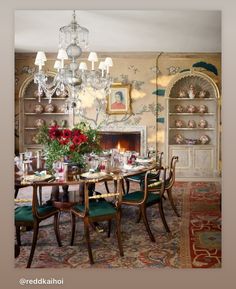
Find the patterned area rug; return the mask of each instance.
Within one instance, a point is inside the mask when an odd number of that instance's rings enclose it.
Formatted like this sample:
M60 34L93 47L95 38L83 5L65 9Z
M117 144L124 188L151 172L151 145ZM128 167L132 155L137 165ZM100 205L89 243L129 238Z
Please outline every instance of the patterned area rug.
M221 219L220 200L221 196L219 183L200 182L177 182L173 189L173 194L178 210L182 216L179 219L172 210L168 199L164 201L164 208L167 221L171 230L170 234L166 233L159 214L158 206L154 206L148 209L148 218L151 229L156 239L156 243L151 242L145 229L143 222L136 223L137 211L128 207L123 207L122 212L122 227L121 225L123 246L125 256L120 258L114 230L114 224L112 224L111 238L107 238L107 224L103 222L104 232L99 234L91 227L91 243L95 264L91 266L89 262L86 244L83 235L83 225L81 219L77 223L74 246L69 246L71 229L70 220L70 214L66 212L62 213L60 220L60 230L63 247L59 248L56 242L51 219L41 223L38 241L32 265L32 268L215 268L221 266ZM22 231L22 244L20 256L15 259L15 268L25 268L29 254L32 235L32 231ZM20 197L28 197L30 193L26 189L20 193ZM101 187L96 189L100 191L105 188ZM132 190L136 189L133 185Z

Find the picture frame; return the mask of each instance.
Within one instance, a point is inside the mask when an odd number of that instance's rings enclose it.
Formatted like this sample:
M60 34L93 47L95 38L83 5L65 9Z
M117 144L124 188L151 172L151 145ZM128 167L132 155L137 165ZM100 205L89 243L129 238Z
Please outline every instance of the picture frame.
M123 85L125 84L113 84L111 87L111 92L109 96L108 94L107 101L107 113L110 114L131 114L132 110L131 109L131 85L129 84Z

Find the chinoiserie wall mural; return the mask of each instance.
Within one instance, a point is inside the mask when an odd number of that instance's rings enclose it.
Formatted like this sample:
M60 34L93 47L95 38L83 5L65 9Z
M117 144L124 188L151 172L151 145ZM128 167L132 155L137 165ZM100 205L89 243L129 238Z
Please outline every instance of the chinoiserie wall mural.
M82 119L86 120L94 126L110 126L117 124L120 126L146 126L147 130L147 145L149 149L157 149L160 151L164 151L165 133L165 91L173 75L186 69L194 68L207 73L216 81L217 85L220 85L221 74L220 67L221 54L183 53L179 54L173 53L162 53L158 52L154 53L127 53L108 53L113 59L114 65L111 70L111 74L115 83L126 85L131 83L131 113L115 115L106 113L106 100L98 95L94 95L93 90L84 95L82 106L78 106L75 112L75 123ZM35 70L34 63L35 54L31 53L17 53L15 57L15 121L16 125L15 134L16 151L19 147L18 121L19 109L19 91L24 80L33 74ZM48 60L45 70L52 71L56 54L47 54ZM100 53L99 57L107 56ZM85 54L83 61L87 58Z

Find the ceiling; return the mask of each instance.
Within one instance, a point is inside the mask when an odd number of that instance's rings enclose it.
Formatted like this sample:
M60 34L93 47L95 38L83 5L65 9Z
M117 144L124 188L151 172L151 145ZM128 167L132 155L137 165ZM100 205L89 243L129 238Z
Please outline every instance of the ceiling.
M90 30L89 41L89 51L106 52L153 52L157 51L170 52L221 52L221 11L201 11L143 10L87 10L85 11L76 11L78 23ZM16 52L34 52L41 50L48 52L56 52L58 49L58 42L59 28L70 23L72 15L72 11L68 10L15 10L15 48Z

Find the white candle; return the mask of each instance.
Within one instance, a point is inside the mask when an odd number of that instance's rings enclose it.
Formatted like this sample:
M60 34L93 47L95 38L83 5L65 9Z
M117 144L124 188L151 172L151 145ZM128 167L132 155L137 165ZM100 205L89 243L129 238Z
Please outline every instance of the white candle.
M40 151L37 151L37 169L40 169L41 167L41 156Z

